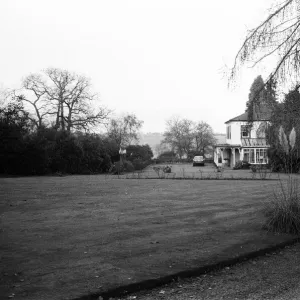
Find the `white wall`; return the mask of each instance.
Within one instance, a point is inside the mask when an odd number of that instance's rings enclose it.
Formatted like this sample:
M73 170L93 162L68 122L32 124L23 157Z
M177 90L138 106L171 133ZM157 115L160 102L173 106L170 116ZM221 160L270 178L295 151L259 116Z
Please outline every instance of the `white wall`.
M228 139L226 135L226 143L232 145L241 144L241 125L247 125L247 122L231 122L227 124L226 123L226 127L231 126L231 139ZM257 138L257 130L261 123L263 123L263 121L254 121L253 124L251 131L251 138Z

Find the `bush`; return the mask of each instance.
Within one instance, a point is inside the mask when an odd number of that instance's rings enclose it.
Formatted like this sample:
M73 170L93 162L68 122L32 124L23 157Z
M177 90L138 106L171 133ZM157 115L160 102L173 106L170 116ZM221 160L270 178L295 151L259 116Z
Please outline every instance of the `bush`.
M134 159L132 162L133 165L135 170L142 170L147 167L147 166L151 164L151 161L144 161L141 159Z
M167 166L163 167L163 172L166 173L171 173L171 171L172 171L170 166Z
M237 161L233 169L236 170L242 169L243 165L243 163L240 159L239 161Z
M277 191L274 191L273 196L274 197L268 204L265 209L266 222L263 227L270 231L275 232L294 234L300 234L300 199L299 188L297 179L290 176L285 185L280 179L280 185Z
M135 169L132 163L133 162L128 161L124 160L126 161L123 161L123 165L125 173L126 172L133 172Z
M129 161L124 160L121 165L120 161L114 163L114 165L112 166L110 171L114 174L120 174L124 172L133 172L135 170L133 164Z

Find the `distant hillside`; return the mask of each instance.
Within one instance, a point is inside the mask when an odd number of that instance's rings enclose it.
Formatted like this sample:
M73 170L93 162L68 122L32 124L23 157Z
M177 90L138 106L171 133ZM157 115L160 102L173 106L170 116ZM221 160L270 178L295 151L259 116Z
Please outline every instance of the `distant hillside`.
M149 133L141 133L139 137L140 138L139 143L141 145L148 144L151 148L154 154L154 156L156 156L156 152L155 149L156 145L160 144L160 143L163 139L163 133L159 133L155 132L156 133L147 132ZM220 144L225 143L226 139L226 134L216 133L215 136L217 140L217 143Z

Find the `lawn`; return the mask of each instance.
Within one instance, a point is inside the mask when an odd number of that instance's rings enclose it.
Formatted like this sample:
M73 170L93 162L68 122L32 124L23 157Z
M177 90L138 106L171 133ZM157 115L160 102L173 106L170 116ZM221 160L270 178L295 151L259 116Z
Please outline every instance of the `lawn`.
M285 240L291 236L276 235L260 230L263 219L261 210L268 194L278 182L274 181L227 181L157 180L142 180L110 179L100 176L39 177L17 178L0 178L0 213L1 227L0 232L1 274L0 289L5 297L12 296L16 299L70 299L83 295L147 279L155 278L212 263Z

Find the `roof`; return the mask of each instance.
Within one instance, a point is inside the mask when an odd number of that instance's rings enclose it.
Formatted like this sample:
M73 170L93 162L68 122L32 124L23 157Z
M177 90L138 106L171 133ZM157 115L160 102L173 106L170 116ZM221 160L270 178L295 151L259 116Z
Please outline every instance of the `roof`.
M271 109L264 105L264 106L253 108L254 111L253 116L253 121L269 121L271 116ZM248 120L248 113L246 110L246 112L225 122L225 124L232 122L236 122L240 121L247 122Z
M230 123L228 122L241 121L248 121L248 112L246 112L240 115L225 122L225 124Z

